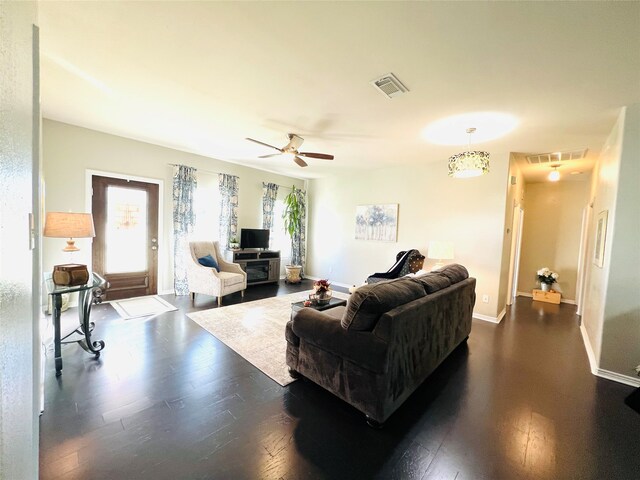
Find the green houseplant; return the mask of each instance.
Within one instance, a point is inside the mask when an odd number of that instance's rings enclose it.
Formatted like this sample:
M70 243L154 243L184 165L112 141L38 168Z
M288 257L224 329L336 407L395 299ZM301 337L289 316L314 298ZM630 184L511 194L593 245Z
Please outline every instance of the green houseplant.
M286 281L289 283L298 283L302 280L300 274L302 269L301 260L299 253L295 246L296 241L299 239L302 229L302 223L304 216L304 199L302 190L295 187L294 185L291 192L285 197L284 202L285 208L283 214L284 226L286 233L290 236L291 240L292 257L290 265L285 265L286 275Z

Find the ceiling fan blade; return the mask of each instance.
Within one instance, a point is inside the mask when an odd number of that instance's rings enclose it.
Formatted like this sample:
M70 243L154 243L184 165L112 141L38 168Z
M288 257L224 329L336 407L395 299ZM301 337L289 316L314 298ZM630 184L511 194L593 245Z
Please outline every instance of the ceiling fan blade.
M282 153L282 150L279 148L265 143L251 138L246 137L248 138L245 139L261 145L277 150Z
M299 152L298 155L306 157L313 158L328 160L333 160L335 156L328 154L317 153L309 152Z
M304 160L297 156L294 156L294 162L300 166L301 167L307 167L308 165Z
M278 153L265 155L259 156L257 157L259 158L269 158L278 156L282 155L282 152Z

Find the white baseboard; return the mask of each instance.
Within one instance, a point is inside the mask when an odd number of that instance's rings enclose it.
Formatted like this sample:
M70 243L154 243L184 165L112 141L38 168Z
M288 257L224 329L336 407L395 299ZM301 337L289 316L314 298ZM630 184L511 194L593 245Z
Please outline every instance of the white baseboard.
M495 317L477 313L473 313L472 317L478 320L486 321L492 323L496 324L500 323L501 320L504 315L504 311L497 317Z
M588 358L591 372L595 375L598 369L597 361L593 350L591 344L587 331L583 323L580 326L580 332L581 332L585 348Z
M640 387L640 377L634 377L625 375L599 368L595 374L600 377L620 383L635 387Z
M596 376L634 387L640 387L640 377L635 377L621 374L604 369L598 367L597 361L594 353L584 324L581 324L580 328L587 355L589 360L591 373Z
M577 305L576 301L571 299L569 299L561 298L561 303L569 304L573 305ZM533 298L533 295L531 293L518 291L516 296L521 296L531 298Z

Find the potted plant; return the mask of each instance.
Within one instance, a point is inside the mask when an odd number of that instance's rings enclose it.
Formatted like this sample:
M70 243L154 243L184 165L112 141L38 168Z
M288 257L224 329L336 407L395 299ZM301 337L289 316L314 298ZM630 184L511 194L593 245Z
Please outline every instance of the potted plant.
M552 285L556 282L558 278L558 273L551 271L549 268L545 267L537 271L537 278L541 285L541 290L545 291L549 291Z
M285 209L283 213L284 226L286 233L291 237L292 255L291 264L285 266L287 283L298 283L302 280L301 275L302 268L300 255L295 253L296 251L295 244L299 239L302 229L302 222L304 215L304 203L303 192L294 185L291 192L285 197L284 201Z

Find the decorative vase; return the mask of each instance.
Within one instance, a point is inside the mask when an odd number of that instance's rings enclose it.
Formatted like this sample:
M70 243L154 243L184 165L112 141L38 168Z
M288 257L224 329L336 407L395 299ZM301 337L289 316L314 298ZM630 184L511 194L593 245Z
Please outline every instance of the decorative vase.
M541 290L546 292L551 290L551 285L547 283L541 282Z
M330 290L329 290L317 293L317 304L320 305L327 305L332 297L332 291Z

